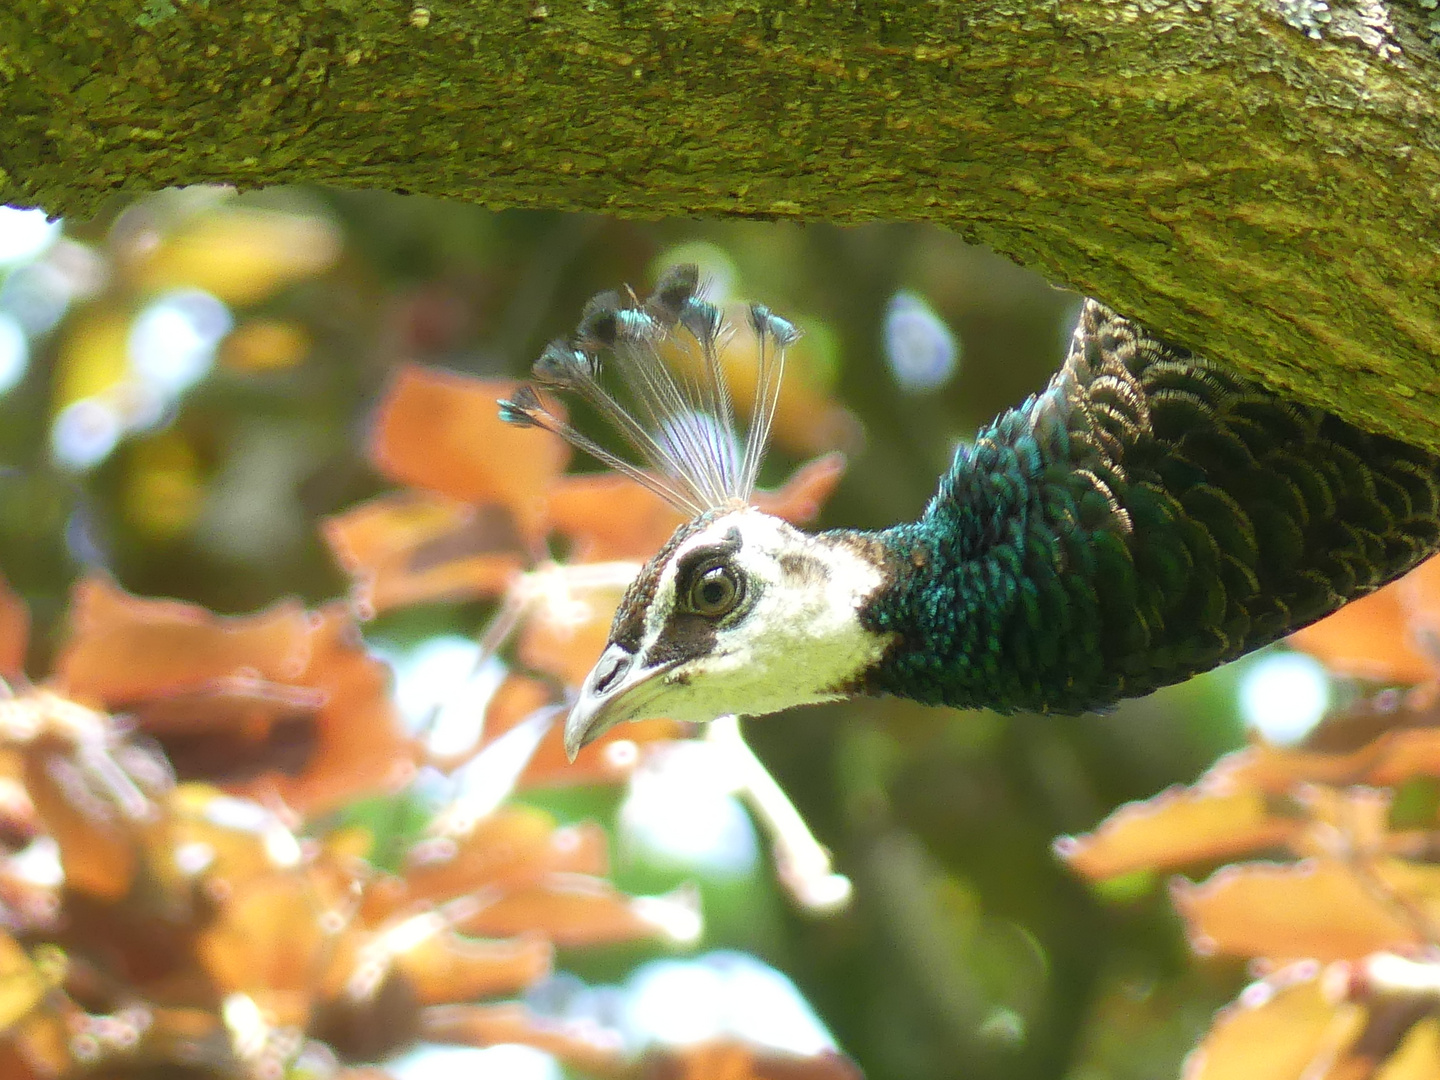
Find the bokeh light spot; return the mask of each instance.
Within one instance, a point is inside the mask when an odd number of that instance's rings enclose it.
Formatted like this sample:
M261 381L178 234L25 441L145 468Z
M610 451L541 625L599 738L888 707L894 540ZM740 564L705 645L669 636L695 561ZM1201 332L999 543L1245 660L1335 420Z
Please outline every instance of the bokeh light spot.
M833 1039L792 982L776 969L745 953L718 950L693 960L659 960L641 966L627 983L626 1028L637 1045L655 1042L671 1045L687 1045L728 1037L795 1054L811 1055L836 1048Z
M899 291L888 302L884 322L884 343L887 362L898 385L907 392L927 392L939 388L952 377L958 365L960 354L959 342L951 330L922 297L907 291Z
M63 270L46 260L17 267L9 271L0 289L0 307L30 335L40 335L53 329L61 319L75 295L75 290Z
M0 395L8 392L22 380L29 367L29 345L27 336L17 320L8 314L0 312Z
M8 206L0 206L0 265L27 261L41 254L58 236L62 226L59 219L49 221L43 209L24 209Z
M128 354L133 371L140 380L164 396L178 396L208 374L213 363L217 346L233 324L229 309L216 297L201 290L177 290L156 300L140 313L131 329L128 342Z
M631 787L621 811L620 826L625 845L654 863L717 877L736 877L752 872L759 861L759 844L753 824L732 792L732 781L712 747L697 743L677 743L655 752L632 778Z
M122 418L112 404L98 398L91 397L78 400L65 407L56 417L51 432L51 448L54 461L63 467L75 470L84 470L92 467L105 459L115 447L124 429Z
M396 1080L491 1080L562 1080L564 1074L550 1055L531 1047L507 1044L478 1048L421 1044L384 1064L385 1072Z
M1242 677L1239 689L1239 703L1242 716L1246 724L1272 742L1281 745L1291 745L1303 739L1322 718L1330 703L1330 681L1323 665L1312 657L1300 653L1276 652L1259 658L1250 665Z
M475 641L458 635L440 635L423 641L404 652L387 654L395 674L395 698L411 730L424 733L431 752L440 756L461 753L470 748L478 738L486 706L506 675L506 667L495 657L477 666L479 647Z

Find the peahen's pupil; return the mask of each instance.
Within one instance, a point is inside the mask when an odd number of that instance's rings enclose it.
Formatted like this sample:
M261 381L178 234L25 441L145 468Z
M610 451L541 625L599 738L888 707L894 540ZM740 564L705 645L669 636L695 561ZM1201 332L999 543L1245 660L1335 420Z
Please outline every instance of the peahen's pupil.
M733 574L723 566L714 566L707 571L690 587L689 600L692 609L703 615L718 617L728 612L736 603L739 593L739 586Z

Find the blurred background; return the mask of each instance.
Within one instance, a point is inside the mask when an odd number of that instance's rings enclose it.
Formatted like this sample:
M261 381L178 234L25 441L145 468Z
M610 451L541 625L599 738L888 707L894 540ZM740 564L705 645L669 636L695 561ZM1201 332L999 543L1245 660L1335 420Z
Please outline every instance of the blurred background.
M998 411L1041 389L1063 356L1080 300L1004 260L932 228L881 225L850 229L751 222L637 222L541 213L494 213L457 203L385 194L284 189L242 196L220 189L186 189L118 204L90 223L48 222L41 212L0 209L0 569L33 610L32 671L44 671L60 634L70 583L98 568L135 593L190 599L222 613L253 611L288 595L313 603L343 595L349 585L320 539L319 521L385 489L363 451L374 406L397 365L413 360L485 377L523 375L548 339L568 333L591 293L629 283L642 293L666 264L699 261L716 299L758 299L803 327L766 482L777 484L796 463L832 447L846 450L851 465L821 524L875 527L918 515L958 443ZM1327 690L1317 664L1274 650L1104 715L1071 720L961 713L881 700L812 709L750 725L747 736L855 886L848 909L822 918L797 911L774 881L765 842L739 803L697 763L639 772L628 788L582 787L522 795L565 821L597 820L613 833L617 884L634 893L698 884L707 926L691 949L628 946L561 957L564 973L532 989L529 1004L548 1015L618 1014L637 1039L682 1043L725 1033L804 1050L833 1042L876 1080L955 1077L1114 1080L1176 1075L1183 1055L1245 979L1240 965L1192 958L1157 875L1133 875L1097 889L1078 882L1050 853L1055 837L1087 830L1118 804L1193 778L1218 755L1243 742L1247 717L1264 715L1271 737L1290 742L1320 716ZM417 722L466 678L487 606L470 603L407 608L369 623L366 637L394 663L400 703ZM557 1077L561 1067L537 1051L418 1049L387 1066L394 1076L472 1076ZM368 808L371 826L404 830L406 815Z

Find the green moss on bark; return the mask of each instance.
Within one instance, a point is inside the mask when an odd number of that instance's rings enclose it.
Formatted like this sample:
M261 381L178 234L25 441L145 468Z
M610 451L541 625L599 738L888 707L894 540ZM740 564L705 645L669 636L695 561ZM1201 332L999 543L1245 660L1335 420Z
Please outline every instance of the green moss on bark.
M424 0L265 0L211 5L199 0L18 0L0 13L1 198L83 217L114 193L207 181L253 186L300 181L421 192L484 203L653 216L709 214L838 221L925 220L946 226L1145 320L1166 333L1368 426L1440 449L1440 64L1415 5L1370 3L1339 11L1316 41L1285 22L1276 6L1249 1L933 0L929 2L729 0Z

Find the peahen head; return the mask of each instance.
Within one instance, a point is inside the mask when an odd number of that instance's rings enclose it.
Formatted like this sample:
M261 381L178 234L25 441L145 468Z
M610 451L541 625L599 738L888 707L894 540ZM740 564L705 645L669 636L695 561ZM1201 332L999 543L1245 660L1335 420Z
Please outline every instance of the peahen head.
M883 582L884 566L867 546L845 533L810 535L771 515L748 507L704 516L680 528L663 550L646 565L622 600L604 653L586 680L565 728L566 744L571 753L618 722L656 716L703 723L724 715L762 715L795 705L831 700L853 693L866 672L882 655L889 638L862 626L861 611Z
M786 348L799 335L791 324L757 304L748 311L758 364L757 390L744 442L734 435L734 410L721 367L719 342L726 331L718 309L698 296L698 270L692 265L671 269L645 301L606 293L590 301L574 339L550 344L534 368L537 383L578 393L610 420L651 467L645 471L607 452L546 409L528 386L500 406L506 420L548 429L630 476L692 516L642 570L620 603L606 649L587 677L565 727L565 745L571 753L620 722L658 716L703 723L730 714L755 715L847 695L882 654L890 637L862 626L862 610L885 579L884 553L852 533L808 534L749 505L774 414ZM602 355L619 367L633 405L623 407L599 382Z

